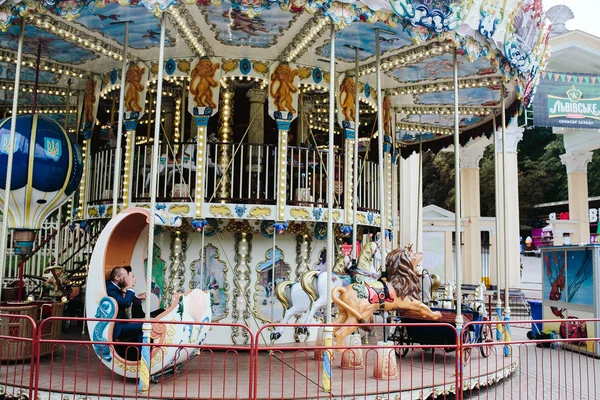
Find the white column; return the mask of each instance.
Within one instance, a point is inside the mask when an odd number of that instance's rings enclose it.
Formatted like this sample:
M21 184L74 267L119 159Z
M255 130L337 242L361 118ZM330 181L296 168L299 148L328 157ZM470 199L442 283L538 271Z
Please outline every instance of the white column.
M509 287L515 288L520 286L520 251L519 210L518 175L517 148L519 142L522 138L524 129L518 126L515 118L512 123L506 128L506 137L505 141L506 145L507 190L508 200L507 207L508 223L507 227L508 247ZM496 158L496 169L499 179L496 179L496 196L499 196L497 204L501 205L503 200L502 179L502 132L500 128L496 133L495 144L495 151L499 154ZM499 224L497 233L500 238L500 266L504 265L503 243L504 233L504 227L502 222L504 219L502 207L500 206L496 211L500 218L501 223ZM504 287L504 274L501 270L501 286ZM491 271L492 278L495 276L495 271Z
M462 243L464 243L463 252L463 283L476 285L482 280L481 261L481 248L480 213L480 181L479 164L488 143L478 141L461 149L460 156L461 200L461 211L462 217L465 221L465 228Z
M418 247L415 251L422 251L423 246L422 223L422 196L419 196L419 187L423 188L419 183L419 155L415 153L407 159L400 158L399 162L401 163L399 184L400 196L399 225L400 231L398 237L400 248L409 244L416 246L418 241Z
M248 143L255 143L260 144L264 143L264 112L266 96L266 90L253 88L246 93L250 103L250 119L254 118L248 132Z
M592 159L592 151L578 151L564 154L560 156L562 163L567 167L568 181L569 213L569 220L575 222L575 232L571 234L571 244L588 243L590 234L589 227L588 194L588 188L587 165Z

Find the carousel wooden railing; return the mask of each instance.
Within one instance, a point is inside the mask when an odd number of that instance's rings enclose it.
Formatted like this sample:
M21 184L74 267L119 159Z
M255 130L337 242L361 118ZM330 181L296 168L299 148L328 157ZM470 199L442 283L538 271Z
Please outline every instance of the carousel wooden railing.
M328 178L327 169L329 155L326 150L312 148L288 146L288 194L287 203L305 206L325 207L327 198L327 182ZM337 152L334 156L334 197L335 207L339 208L343 205L344 171L343 155Z
M359 211L363 211L374 212L379 210L379 178L378 163L373 161L366 161L359 158L359 178L357 194L357 207Z
M247 204L276 204L276 169L277 145L245 143L238 144L224 143L209 143L207 147L207 159L205 173L205 201L210 202L228 201L232 203Z
M203 184L204 188L204 201L208 203L262 204L273 205L277 199L277 145L246 143L217 143L207 143ZM329 152L314 148L287 146L287 177L286 204L310 207L326 207L328 174L327 172ZM195 201L197 170L195 142L175 143L161 142L158 175L157 202L191 203ZM134 145L131 156L132 164L131 173L124 182L131 196L129 204L149 202L152 142ZM90 177L88 202L92 204L109 203L112 199L112 176L114 169L114 149L105 149L94 154ZM356 194L359 211L377 212L379 208L378 162L361 160L359 162L359 180ZM334 199L336 209L344 206L344 183L345 171L344 154L338 151L334 156Z
M87 202L90 204L107 204L112 203L112 196L114 175L115 153L115 148L105 148L96 152L91 155L91 165L88 184L89 189Z

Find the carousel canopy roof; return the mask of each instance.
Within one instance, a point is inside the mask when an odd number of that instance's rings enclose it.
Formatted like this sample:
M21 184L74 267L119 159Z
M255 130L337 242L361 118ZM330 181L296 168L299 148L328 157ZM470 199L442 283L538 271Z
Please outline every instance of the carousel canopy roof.
M275 61L286 61L304 67L307 74L318 70L325 78L319 83L313 79L307 87L321 93L328 88L330 21L336 26L336 73L354 73L355 48L359 48L360 78L363 91L376 86L375 63L377 44L381 51L382 88L391 99L396 115L396 141L411 153L421 142L424 150L445 146L453 129L453 48L457 46L459 85L460 127L464 142L474 136L492 132L492 114L499 114L501 82L506 83L505 104L510 113L516 111L520 103L530 101L536 80L548 57L548 29L539 0L369 0L340 2L327 0L202 0L186 2L171 0L67 0L38 0L32 1L0 0L0 102L11 105L17 46L21 20L25 23L24 64L21 77L24 91L19 103L25 107L33 102L32 87L35 79L38 51L40 56L39 92L38 101L39 106L65 108L65 94L69 80L72 88L83 89L88 75L102 75L104 92L116 88L111 83L119 72L122 61L125 30L125 22L129 20L128 59L145 62L151 75L156 76L160 36L159 19L163 13L167 19L165 44L166 76L176 80L188 75L193 58L207 56L219 59L225 71L235 75L244 59L252 63L252 78L268 80L268 66ZM379 43L376 42L375 28L381 28Z

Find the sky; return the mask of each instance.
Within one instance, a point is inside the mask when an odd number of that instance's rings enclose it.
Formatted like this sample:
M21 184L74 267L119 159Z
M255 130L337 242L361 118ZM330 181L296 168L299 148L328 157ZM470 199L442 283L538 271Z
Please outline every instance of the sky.
M560 5L567 5L573 12L575 18L566 24L567 29L572 30L580 30L594 35L600 38L600 25L598 22L598 15L600 15L600 0L543 0L544 8L547 10L553 6Z

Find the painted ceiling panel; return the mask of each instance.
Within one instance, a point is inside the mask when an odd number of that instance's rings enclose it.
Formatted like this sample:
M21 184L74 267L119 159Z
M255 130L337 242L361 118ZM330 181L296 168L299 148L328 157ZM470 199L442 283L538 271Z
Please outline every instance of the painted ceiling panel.
M454 115L412 115L407 118L402 120L407 122L416 123L421 123L431 125L438 125L441 127L448 127L450 128L454 126ZM479 117L475 116L462 116L459 123L460 127L466 127L472 125L477 124L483 121L483 119Z
M480 106L478 105L490 106L497 105L500 100L500 90L491 89L486 87L478 87L480 88L459 89L459 103L464 106ZM453 103L453 91L446 91L444 92L419 94L414 97L416 104L444 104L448 105Z
M355 58L355 50L347 46L359 47L365 50L359 53L360 60L363 60L375 56L376 45L375 28L380 28L390 30L388 26L381 22L375 24L365 23L355 23L337 33L336 40L336 58L349 62L354 62ZM410 37L400 25L395 29L396 35L392 35L385 33L381 33L380 38L380 50L384 53L391 50L396 50L408 45L412 44ZM318 49L317 53L324 57L329 57L330 52L329 39L326 44Z
M0 62L0 79L14 80L15 76L15 64L11 64L4 62ZM44 84L52 84L58 82L58 76L52 72L44 71L39 71L39 83ZM26 67L21 67L21 80L28 82L35 82L35 78L36 72L34 68Z
M453 74L453 56L447 53L426 60L422 62L393 70L391 74L398 82L409 82L440 79L443 78L452 78ZM459 71L459 77L463 77L477 75L481 76L495 73L496 69L490 66L490 62L484 58L480 58L473 62L469 62L465 57L458 57Z
M136 49L142 49L159 46L160 37L160 29L159 20L143 6L131 7L123 7L116 3L112 3L100 8L92 2L87 9L82 12L80 17L75 20L76 24L86 28L91 31L97 32L106 37L114 39L118 44L122 46L124 42L124 24L118 22L133 21L129 25L129 36L128 41L129 47ZM165 42L165 46L174 46L175 40L168 33Z
M41 43L41 49L42 57L48 58L58 62L70 64L80 64L98 57L95 54L89 51L76 46L51 33L49 33L31 25L25 26L24 48L24 52L33 55L37 55L38 51L38 47ZM4 33L0 35L0 48L8 49L13 51L17 51L20 26L13 25Z
M239 10L233 9L229 3L225 2L219 6L198 6L204 15L211 30L215 35L218 41L229 46L248 46L260 48L267 48L276 43L277 38L287 31L298 15L282 10L278 7L274 7L264 10L261 15L251 18L244 14Z

